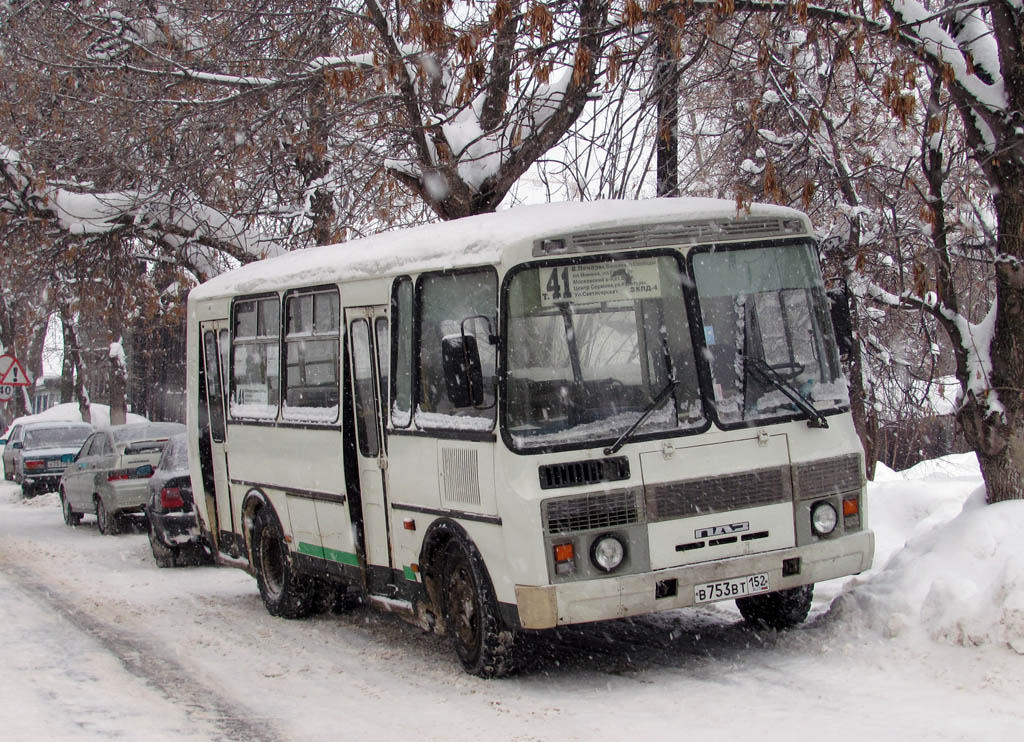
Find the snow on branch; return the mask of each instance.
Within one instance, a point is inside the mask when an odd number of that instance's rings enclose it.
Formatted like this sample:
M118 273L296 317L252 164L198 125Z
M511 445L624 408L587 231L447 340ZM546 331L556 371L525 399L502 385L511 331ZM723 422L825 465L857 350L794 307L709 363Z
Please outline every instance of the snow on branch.
M31 168L23 162L18 152L0 144L4 190L0 194L0 211L10 214L51 220L62 230L73 235L93 235L128 229L174 249L187 263L208 277L223 270L212 254L195 249L196 244L224 252L237 260L245 262L281 253L281 249L273 240L250 228L241 221L186 194L172 197L162 192L131 189L101 193L74 191L48 183L37 184Z
M997 149L998 119L1010 109L1002 75L993 13L981 11L989 4L977 2L960 3L945 7L939 12L932 11L920 0L886 0L884 7L889 16L875 14L871 7L824 2L809 3L805 6L808 17L858 25L873 33L888 33L919 58L944 74L963 105L971 109L980 146L990 153ZM735 11L780 12L791 10L791 3L783 0L734 0ZM1005 11L1014 17L1014 27L1006 33L1019 32L1021 3L1013 0ZM713 9L720 8L720 0L693 0L695 6Z
M993 416L1005 419L1005 409L992 382L992 370L991 347L994 335L997 312L997 304L994 300L986 315L979 323L971 323L965 316L946 307L934 292L928 291L922 297L906 291L898 295L890 292L861 276L851 287L856 294L867 297L882 305L890 308L919 309L932 315L945 327L952 341L960 346L966 362L967 376L964 393L983 405L986 417Z

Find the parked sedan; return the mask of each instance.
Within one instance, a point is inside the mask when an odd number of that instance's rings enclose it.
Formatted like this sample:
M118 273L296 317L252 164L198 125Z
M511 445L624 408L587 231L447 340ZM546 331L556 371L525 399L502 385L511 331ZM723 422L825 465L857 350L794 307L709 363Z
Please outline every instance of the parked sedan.
M20 484L24 495L29 496L42 492L55 490L67 465L72 461L86 439L93 431L92 425L85 423L59 422L37 422L20 425L18 437L10 446L14 481Z
M96 432L86 440L76 458L66 469L60 481L60 496L65 522L69 525L78 524L83 513L95 513L100 534L117 534L122 517L134 513L143 514L147 493L147 483L169 437L185 431L185 426L178 423L145 423L115 426L108 430Z
M190 476L186 436L178 433L169 439L154 473L148 482L148 497L145 508L149 526L149 538L154 559L159 567L170 567L213 562L212 550L208 548L198 526L193 506L193 496Z

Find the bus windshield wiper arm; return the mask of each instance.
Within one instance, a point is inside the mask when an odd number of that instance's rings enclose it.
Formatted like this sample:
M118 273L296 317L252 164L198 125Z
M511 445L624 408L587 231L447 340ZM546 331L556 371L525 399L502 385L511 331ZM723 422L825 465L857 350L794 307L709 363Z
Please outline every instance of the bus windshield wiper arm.
M622 448L632 435L647 418L661 406L661 405L675 389L678 384L677 379L673 378L667 384L644 410L640 416L628 429L624 431L612 445L604 449L604 455L612 455Z
M793 402L796 407L807 416L809 427L828 428L828 423L824 415L814 407L812 403L787 381L763 359L746 357L745 364L759 381L769 384L780 391Z

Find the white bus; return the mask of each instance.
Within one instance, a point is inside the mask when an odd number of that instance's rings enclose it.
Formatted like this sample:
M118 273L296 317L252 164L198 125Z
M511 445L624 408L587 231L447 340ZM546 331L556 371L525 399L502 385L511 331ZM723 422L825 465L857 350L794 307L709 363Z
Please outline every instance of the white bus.
M811 225L803 213L759 204L738 215L735 203L711 200L659 199L527 207L289 253L223 274L193 289L188 304L188 429L200 526L222 559L254 574L268 612L285 618L308 615L339 589L449 635L464 669L487 678L514 668L516 637L522 632L735 599L748 622L780 628L805 619L814 583L867 570L873 556L873 535L866 527L862 449L855 433Z

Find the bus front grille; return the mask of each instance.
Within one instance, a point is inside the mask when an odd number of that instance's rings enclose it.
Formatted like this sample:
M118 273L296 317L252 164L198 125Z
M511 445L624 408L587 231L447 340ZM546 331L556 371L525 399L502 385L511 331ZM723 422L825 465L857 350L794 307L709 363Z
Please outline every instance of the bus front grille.
M863 482L861 459L857 453L848 455L794 465L794 487L798 499L802 500L861 489Z
M777 467L721 476L645 485L645 496L648 518L652 522L767 505L792 500L792 486L788 467Z
M629 478L630 474L629 460L626 456L608 458L547 464L539 467L540 488L545 490L566 487L595 484L606 481L621 481Z
M641 501L638 490L630 489L611 492L545 500L542 504L542 512L546 533L566 533L615 527L641 522Z

